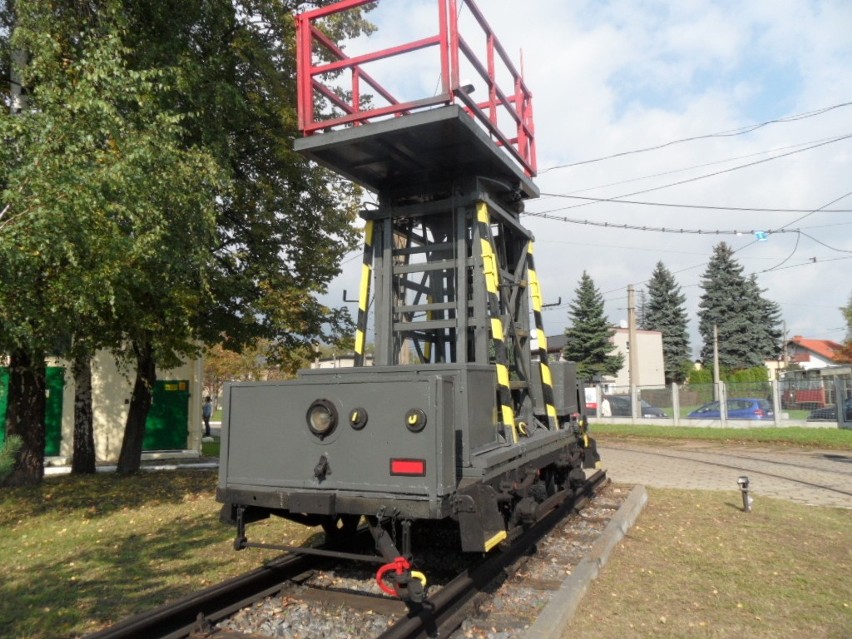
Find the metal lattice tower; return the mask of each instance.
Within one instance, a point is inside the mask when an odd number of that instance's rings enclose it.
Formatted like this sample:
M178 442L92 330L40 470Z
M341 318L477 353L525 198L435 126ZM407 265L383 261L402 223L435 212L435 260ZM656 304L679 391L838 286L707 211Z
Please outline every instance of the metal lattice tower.
M533 259L533 236L518 220L525 200L539 195L531 177L535 174L535 149L531 94L473 1L437 0L439 33L432 38L349 59L317 26L330 14L359 7L367 2L350 0L298 16L300 125L306 136L295 144L300 153L378 194L378 207L361 213L366 223L356 340L356 365L362 365L370 306L375 314L375 365L382 366L494 365L496 372L495 407L505 438L516 442L533 416L532 386L536 384L546 407L546 428L558 429L541 315L542 297ZM367 63L425 48L434 46L439 52L442 93L431 98L405 101L395 99L364 68ZM485 41L484 65L458 29L459 6L468 9ZM461 70L473 70L488 99L474 102L469 86L460 86ZM534 362L530 353L531 310L538 334L539 362ZM349 72L352 85L342 89L322 83L330 75L339 80L339 72ZM363 110L359 97L368 90L381 104ZM510 91L501 90L496 77L511 77Z

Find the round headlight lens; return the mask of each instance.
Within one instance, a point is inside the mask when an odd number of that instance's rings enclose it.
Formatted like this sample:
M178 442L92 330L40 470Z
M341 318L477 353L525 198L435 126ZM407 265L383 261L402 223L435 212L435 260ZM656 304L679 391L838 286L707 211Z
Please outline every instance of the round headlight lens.
M333 403L324 399L318 399L312 403L307 412L307 424L311 432L318 437L323 438L329 435L333 431L337 424L338 418L337 411Z

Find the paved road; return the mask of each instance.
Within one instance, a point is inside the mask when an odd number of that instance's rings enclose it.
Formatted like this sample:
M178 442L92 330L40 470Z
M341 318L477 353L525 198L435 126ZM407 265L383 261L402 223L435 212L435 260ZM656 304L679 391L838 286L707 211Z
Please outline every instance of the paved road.
M736 446L694 442L679 444L673 442L657 446L624 441L610 441L598 447L604 466L613 482L643 485L654 487L717 490L738 490L737 479L740 475L748 475L753 495L784 498L804 504L852 508L852 453L845 451L805 450L752 446Z

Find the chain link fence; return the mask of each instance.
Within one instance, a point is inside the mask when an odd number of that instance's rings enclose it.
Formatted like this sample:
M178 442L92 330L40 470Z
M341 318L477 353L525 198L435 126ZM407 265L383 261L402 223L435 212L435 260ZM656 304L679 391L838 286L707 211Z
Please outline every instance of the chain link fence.
M697 424L698 420L715 422L731 420L759 422L763 424L826 426L833 422L852 429L852 374L824 374L820 377L788 379L778 381L721 383L638 387L603 385L590 387L591 395L597 398L595 409L590 410L590 416L614 422L627 418L641 423L653 419L665 423Z

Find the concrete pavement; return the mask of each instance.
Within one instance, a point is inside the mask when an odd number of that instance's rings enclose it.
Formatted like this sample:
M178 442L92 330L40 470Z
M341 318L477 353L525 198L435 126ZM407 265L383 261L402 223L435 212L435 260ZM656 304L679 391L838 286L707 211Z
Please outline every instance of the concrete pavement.
M661 445L652 445L630 441L609 441L598 446L604 467L613 482L654 487L714 490L738 490L737 479L740 475L748 475L753 495L781 498L812 505L852 508L852 452L846 451L723 445L714 443L683 443L667 442Z

